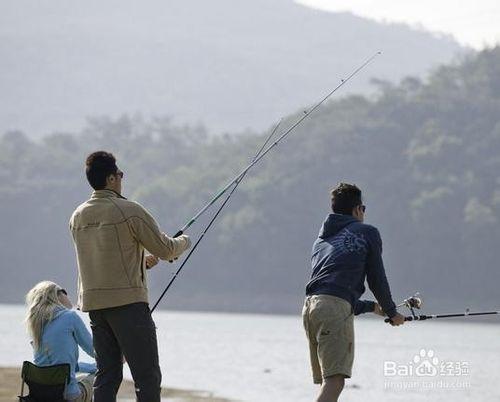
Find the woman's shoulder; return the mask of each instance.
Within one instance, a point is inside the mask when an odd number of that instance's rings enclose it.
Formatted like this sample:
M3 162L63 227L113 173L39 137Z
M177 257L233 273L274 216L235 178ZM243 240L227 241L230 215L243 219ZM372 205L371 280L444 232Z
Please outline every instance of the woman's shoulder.
M81 318L75 310L71 310L66 308L60 308L55 312L55 316L54 319L60 319L64 321L73 322L81 322Z

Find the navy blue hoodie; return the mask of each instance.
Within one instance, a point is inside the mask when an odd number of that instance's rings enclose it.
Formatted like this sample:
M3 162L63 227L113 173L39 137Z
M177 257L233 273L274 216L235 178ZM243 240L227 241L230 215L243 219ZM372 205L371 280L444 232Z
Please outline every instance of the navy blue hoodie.
M349 302L353 307L354 313L358 314L374 310L374 302L358 300L366 290L364 284L366 278L369 287L384 311L390 318L396 314L396 307L393 301L383 265L382 254L382 242L379 232L375 227L362 223L351 215L330 214L326 219L313 246L312 253L312 273L311 278L306 287L306 295L312 295L325 294L339 297Z

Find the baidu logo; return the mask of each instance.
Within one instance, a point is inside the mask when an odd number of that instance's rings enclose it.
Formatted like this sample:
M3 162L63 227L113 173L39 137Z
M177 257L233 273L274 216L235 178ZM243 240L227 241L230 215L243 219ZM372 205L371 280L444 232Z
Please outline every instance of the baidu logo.
M422 349L407 363L402 364L395 361L385 361L383 366L384 376L386 377L385 388L398 389L425 388L427 389L432 388L461 389L470 387L470 382L466 381L457 381L458 378L463 378L469 374L469 363L465 361L448 361L439 359L433 349ZM388 381L394 379L401 379L398 381ZM400 380L405 378L405 382Z
M439 371L438 364L439 364L439 360L435 355L433 350L431 349L427 351L421 348L420 353L414 356L413 361L416 365L415 370L415 374L420 377L423 376L428 376L432 377L438 375Z

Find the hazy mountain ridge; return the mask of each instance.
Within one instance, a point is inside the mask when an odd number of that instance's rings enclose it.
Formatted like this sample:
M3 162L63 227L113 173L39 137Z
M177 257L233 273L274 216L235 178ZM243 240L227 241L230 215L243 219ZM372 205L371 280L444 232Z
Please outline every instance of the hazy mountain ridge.
M162 2L157 0L144 4L130 0L102 2L68 3L58 0L43 1L0 2L0 55L2 62L0 81L3 91L0 112L0 133L10 129L21 129L33 135L79 129L87 116L141 112L146 115L171 115L177 123L203 122L212 131L243 131L247 127L260 130L291 111L316 100L375 51L382 50L385 54L365 74L346 88L347 92L368 92L370 77L375 77L396 82L405 75L423 75L431 68L448 61L462 49L452 40L398 25L380 24L348 14L334 14L310 9L286 0L216 0L208 2L190 0Z
M383 84L376 99L354 96L338 99L323 107L260 164L253 169L170 292L162 307L176 308L271 312L298 312L308 274L310 247L329 208L329 189L341 180L356 182L365 192L368 222L378 226L382 234L387 273L397 300L419 289L424 295L429 311L498 308L497 242L500 237L500 158L500 96L500 47L466 58L462 63L442 67L424 82L410 76L397 85ZM144 204L156 215L163 229L173 234L224 183L248 163L266 135L211 137L198 128L176 127L168 119L154 120L125 116L119 119L96 118L78 135L53 135L38 143L15 131L0 137L0 215L2 223L1 301L19 302L36 280L53 279L74 291L76 280L75 259L67 224L73 209L90 195L82 170L85 154L100 147L115 152L125 173L125 195ZM163 265L150 272L151 300L155 299L177 266ZM189 231L196 238L206 216ZM282 130L298 118L299 114L286 117Z

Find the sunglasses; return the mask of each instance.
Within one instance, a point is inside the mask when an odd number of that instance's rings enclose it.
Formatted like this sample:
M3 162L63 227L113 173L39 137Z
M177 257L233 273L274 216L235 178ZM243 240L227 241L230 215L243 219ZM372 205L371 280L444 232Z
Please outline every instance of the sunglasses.
M68 294L66 290L61 288L62 289L58 289L57 292L60 293L64 294L66 297Z
M360 205L360 207L363 213L365 213L366 209L366 206L364 205Z
M124 176L124 172L122 171L117 171L115 175L120 177L122 180Z

